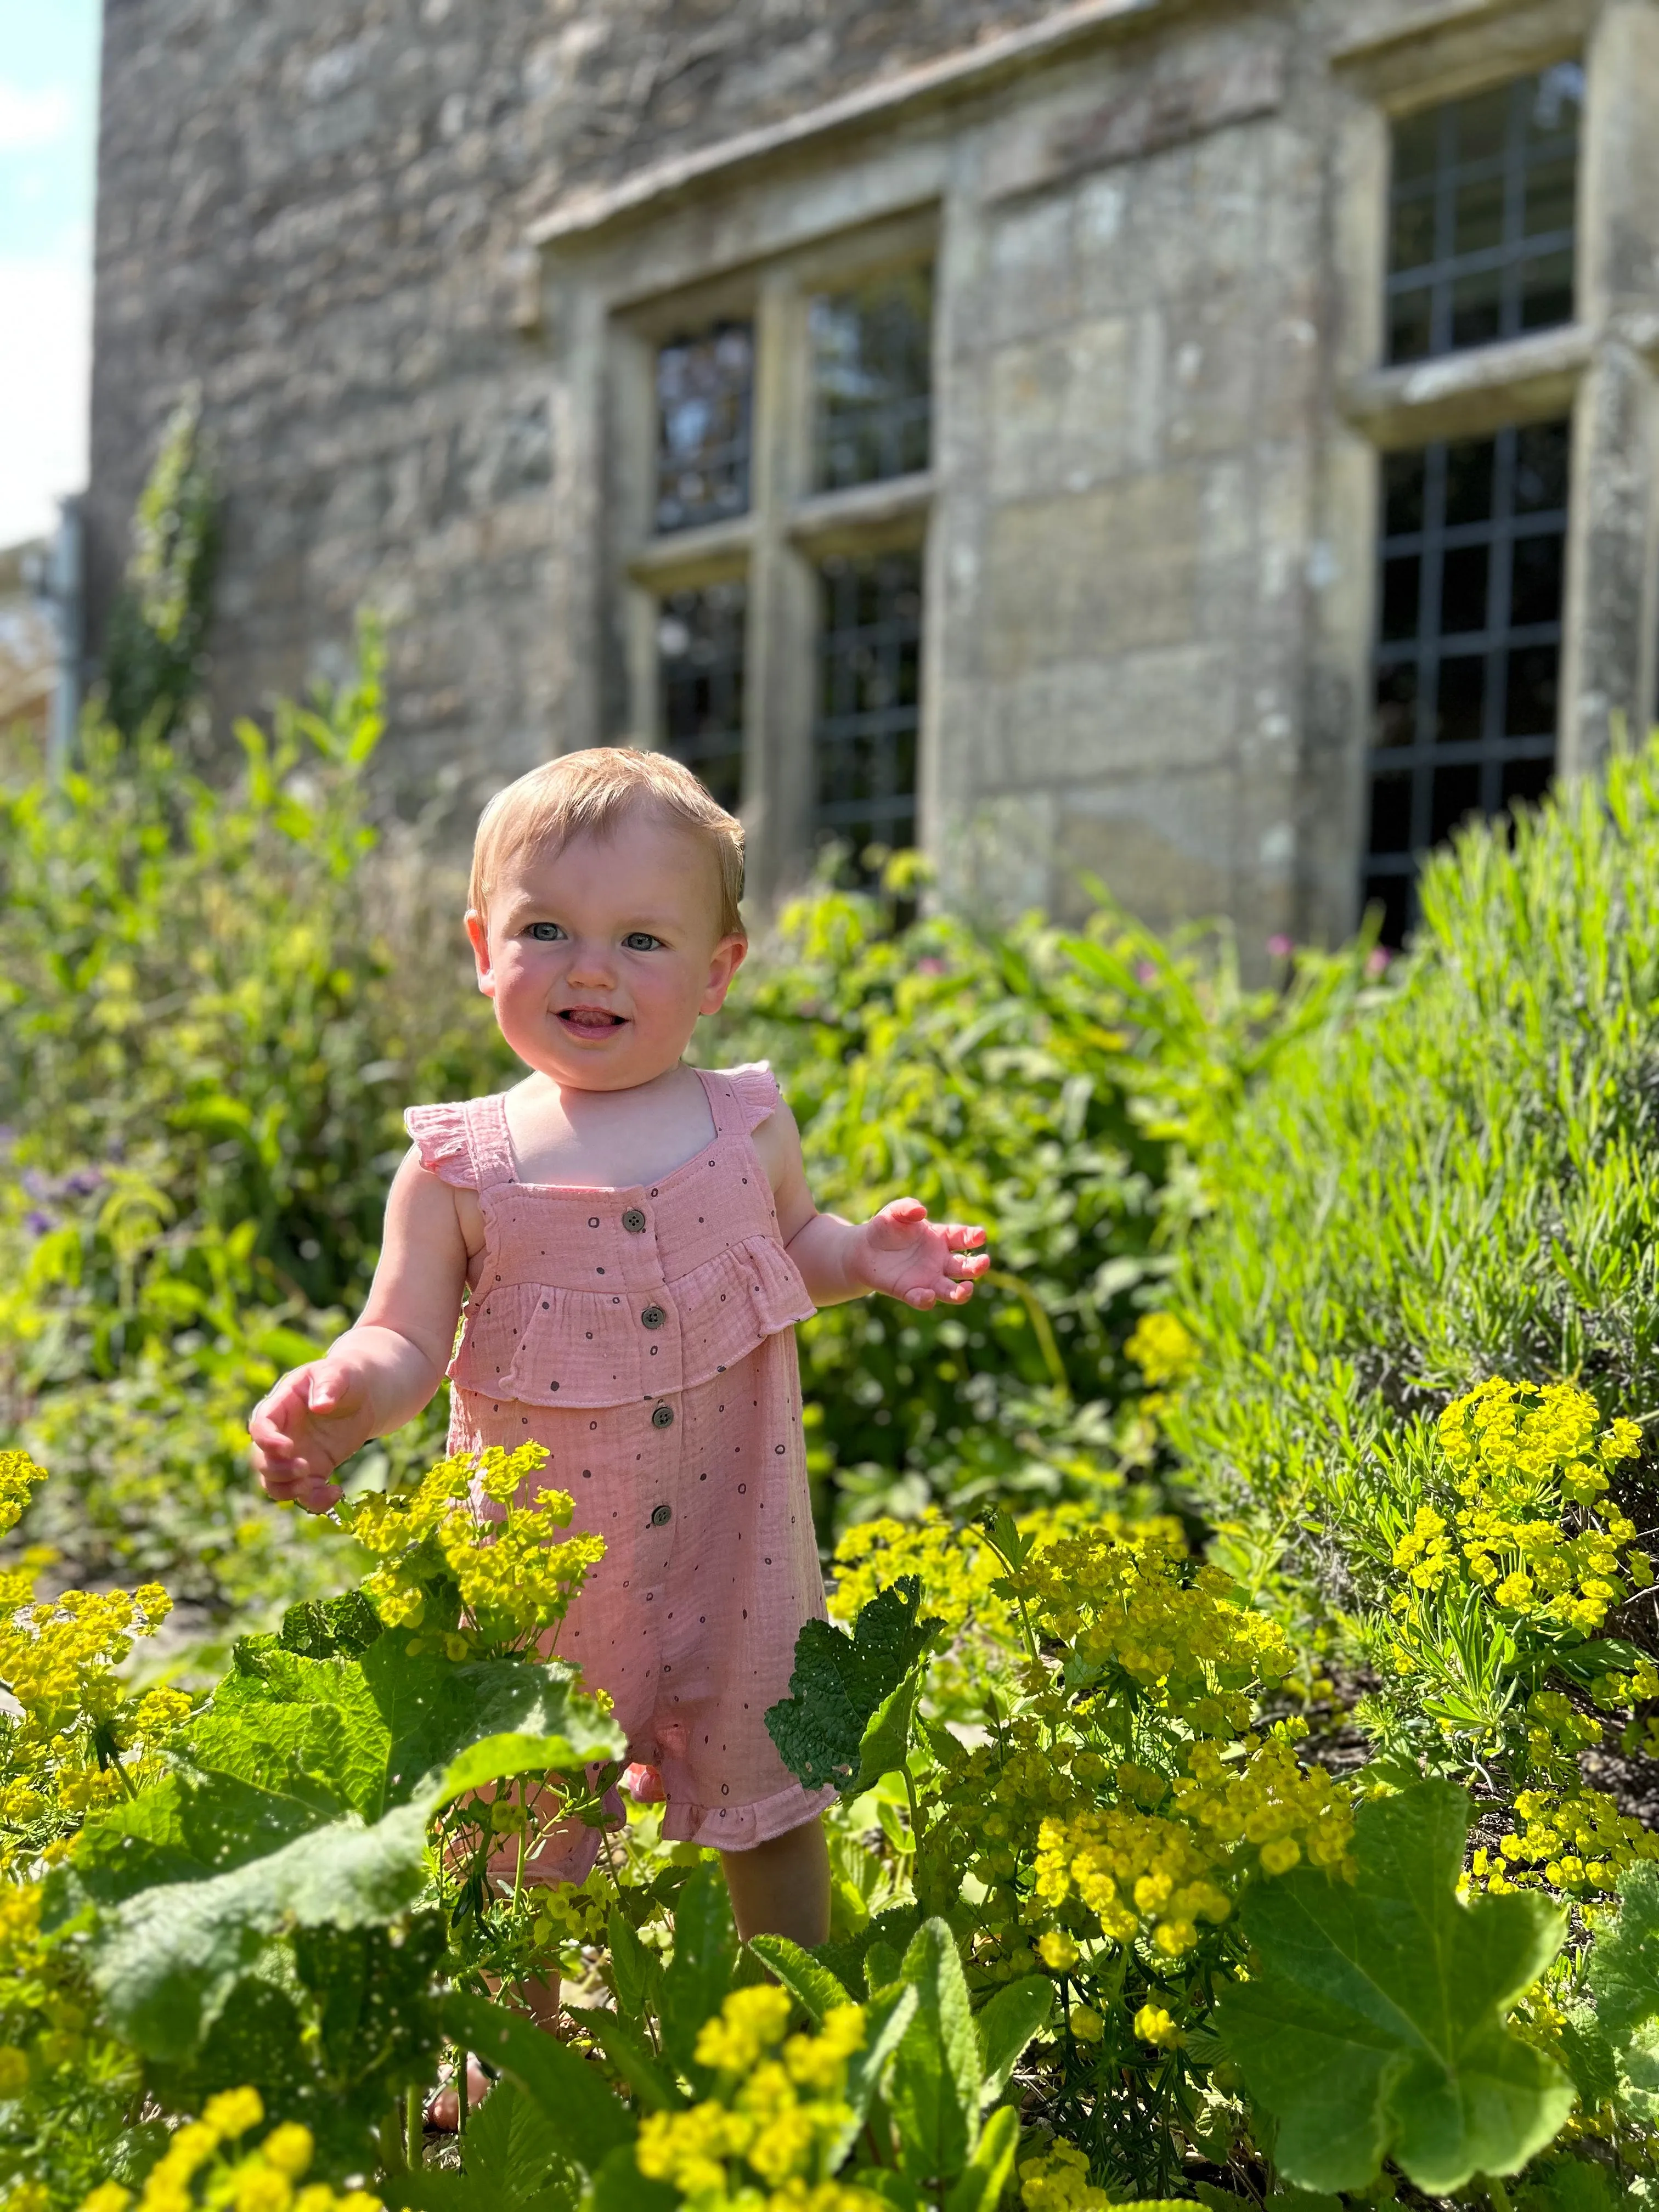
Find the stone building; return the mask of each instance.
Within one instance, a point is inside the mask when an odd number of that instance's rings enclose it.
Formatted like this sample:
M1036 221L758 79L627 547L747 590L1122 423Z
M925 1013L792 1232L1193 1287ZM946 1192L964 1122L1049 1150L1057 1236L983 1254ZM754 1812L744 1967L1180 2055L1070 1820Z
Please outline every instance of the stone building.
M1370 894L1404 927L1416 855L1454 825L1595 763L1653 701L1659 537L1654 383L1659 321L1659 0L106 0L89 553L94 620L119 564L125 520L169 407L198 382L227 490L215 679L227 712L342 666L362 602L392 623L392 774L410 801L440 788L458 809L552 750L628 736L674 747L746 811L763 890L795 877L822 838L921 843L959 890L1072 911L1096 877L1155 921L1228 911L1247 945L1348 929Z

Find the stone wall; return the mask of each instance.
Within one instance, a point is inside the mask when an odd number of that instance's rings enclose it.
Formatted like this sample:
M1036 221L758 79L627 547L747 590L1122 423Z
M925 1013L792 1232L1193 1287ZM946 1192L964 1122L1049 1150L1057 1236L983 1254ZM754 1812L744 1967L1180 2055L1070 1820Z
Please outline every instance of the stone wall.
M529 279L524 241L531 218L571 191L757 124L1045 12L1045 0L106 0L99 206L89 562L94 634L124 554L127 520L168 411L185 384L199 380L222 459L227 504L216 659L218 703L231 713L343 667L356 608L370 599L392 618L396 779L412 797L447 775L496 778L545 756L551 739L546 600L553 471L544 337L518 327Z

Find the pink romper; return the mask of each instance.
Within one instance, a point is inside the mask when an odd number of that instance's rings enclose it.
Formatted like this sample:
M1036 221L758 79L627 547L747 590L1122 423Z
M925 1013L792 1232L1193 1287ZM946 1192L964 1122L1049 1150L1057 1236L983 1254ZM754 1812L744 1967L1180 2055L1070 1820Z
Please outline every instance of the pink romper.
M599 1533L607 1548L562 1624L556 1649L611 1696L632 1760L657 1769L665 1790L665 1836L729 1850L757 1845L813 1818L835 1792L806 1792L783 1765L763 1725L765 1711L787 1692L799 1626L825 1609L806 1476L794 1324L814 1309L781 1240L770 1187L750 1136L780 1102L769 1068L699 1073L714 1123L714 1140L648 1186L588 1189L519 1181L501 1096L409 1109L404 1121L428 1170L477 1194L487 1242L472 1265L463 1330L452 1364L451 1450L541 1442L550 1454L539 1479L573 1495L573 1529ZM598 1854L598 1832L584 1828L545 1847L526 1873L542 1882L581 1880Z

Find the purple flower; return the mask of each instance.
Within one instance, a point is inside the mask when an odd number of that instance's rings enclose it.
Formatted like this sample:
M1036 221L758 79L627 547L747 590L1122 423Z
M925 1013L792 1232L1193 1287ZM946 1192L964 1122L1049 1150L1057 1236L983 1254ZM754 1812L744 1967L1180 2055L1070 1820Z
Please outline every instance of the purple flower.
M25 1218L25 1225L31 1234L37 1236L44 1235L53 1227L52 1218L44 1212L36 1209L29 1212Z
M1137 980L1144 986L1152 986L1159 980L1160 970L1155 963L1143 961L1137 963L1135 970Z
M94 1168L85 1168L73 1172L64 1181L63 1189L67 1195L78 1198L88 1196L100 1188L104 1179L102 1171Z
M1276 958L1287 959L1293 956L1296 948L1294 940L1285 933L1277 933L1268 938L1267 948L1270 955Z

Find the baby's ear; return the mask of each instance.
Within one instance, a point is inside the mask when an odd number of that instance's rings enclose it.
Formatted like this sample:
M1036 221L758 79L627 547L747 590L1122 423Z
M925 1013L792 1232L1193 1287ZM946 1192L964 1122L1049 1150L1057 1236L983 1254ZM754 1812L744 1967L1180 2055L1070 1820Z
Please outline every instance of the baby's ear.
M711 958L708 981L700 1006L700 1012L707 1015L720 1012L735 975L746 956L749 947L746 937L734 933L722 939L717 945Z
M495 993L492 957L489 943L486 918L477 908L469 908L465 918L466 932L474 954L478 988L486 995L493 999Z

